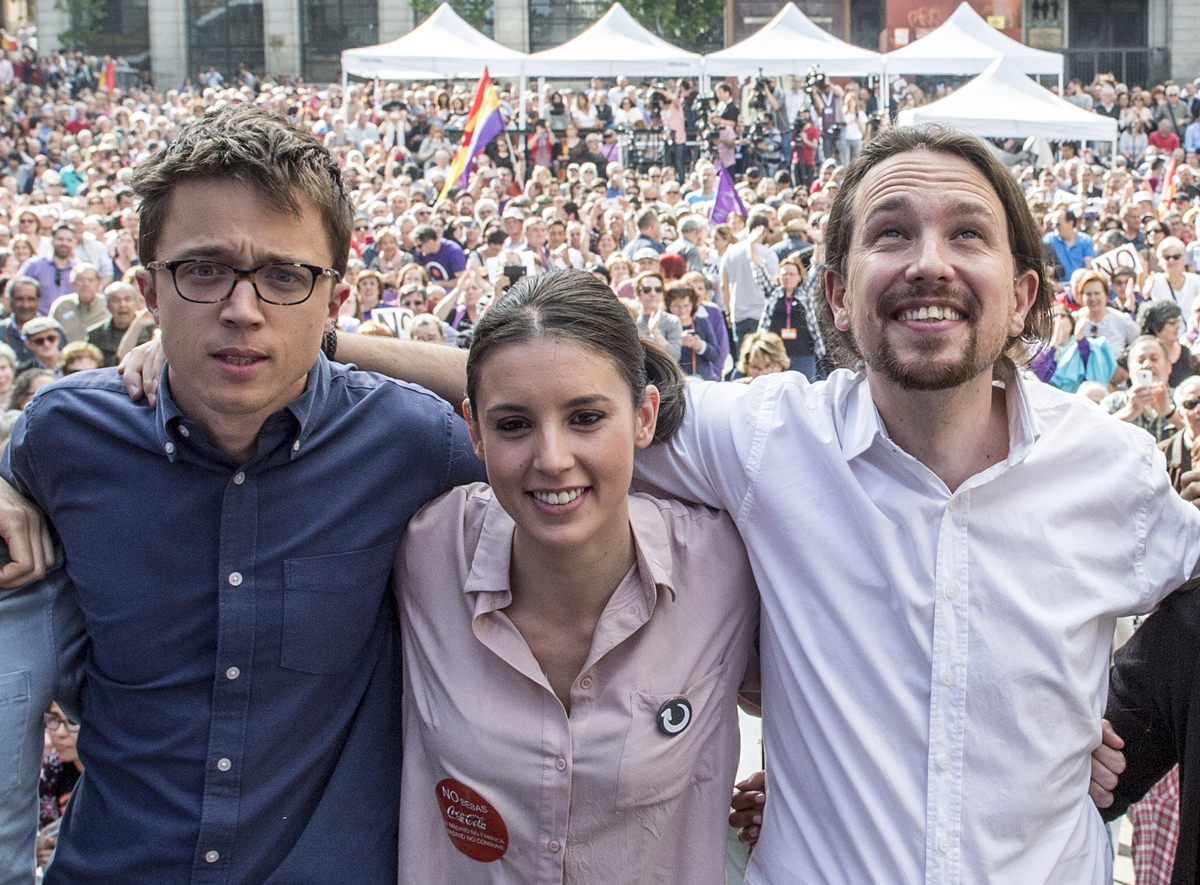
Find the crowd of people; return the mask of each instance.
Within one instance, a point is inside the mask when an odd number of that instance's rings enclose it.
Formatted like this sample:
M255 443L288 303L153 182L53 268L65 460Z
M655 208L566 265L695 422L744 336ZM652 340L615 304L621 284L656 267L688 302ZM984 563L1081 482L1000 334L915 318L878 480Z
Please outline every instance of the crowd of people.
M881 398L888 384L917 389L930 382L901 373L894 377L874 366L861 328L849 339L848 329L867 320L848 300L843 308L828 273L847 278L848 213L837 197L845 187L877 199L854 160L865 152L872 164L919 152L937 177L963 173L949 143L942 149L894 141L887 120L898 108L927 100L917 85L898 84L887 109L867 83L820 81L718 83L713 98L699 96L692 82L634 84L624 77L522 95L500 87L499 100L508 127L472 160L463 181L450 180L452 160L467 119L471 84L355 84L314 86L256 77L244 68L226 80L206 71L195 82L161 93L148 87L108 90L99 81L103 64L78 54L52 53L42 59L28 50L0 59L0 148L7 165L0 175L0 392L9 407L0 422L0 435L8 435L40 387L75 373L113 366L138 346L161 340L173 367L198 373L188 384L172 375L173 415L161 427L142 426L145 410L124 406L125 428L92 452L100 464L120 464L122 446L153 444L136 487L124 489L115 472L101 501L127 500L132 519L138 495L169 487L174 480L159 470L163 445L171 463L188 448L189 429L214 432L195 412L209 408L201 359L193 366L187 356L192 329L186 310L228 300L233 311L244 279L272 311L296 307L331 285L346 299L329 299L307 319L339 360L411 378L452 399L463 389L454 371L466 371L470 438L445 412L388 390L368 395L386 401L427 451L398 457L388 470L370 474L364 496L402 485L414 490L384 517L353 496L323 521L332 536L352 524L356 533L349 545L298 554L297 539L311 536L287 510L305 497L289 485L270 506L281 558L278 589L289 601L284 606L283 672L255 675L286 706L285 717L314 703L330 707L330 728L364 730L327 738L344 759L319 759L322 747L294 730L294 721L268 721L266 711L237 714L254 639L223 610L219 625L193 625L186 642L160 661L127 651L90 669L89 710L80 754L75 754L78 710L51 705L45 712L46 750L42 776L40 863L58 840L59 818L87 760L88 729L95 735L118 734L130 724L104 705L121 704L120 672L140 680L168 674L173 666L189 673L188 688L213 694L213 672L220 672L217 696L206 702L213 717L181 729L176 748L203 763L210 729L220 718L251 715L261 733L243 757L214 757L213 771L188 773L200 791L223 788L214 779L244 764L266 766L286 752L290 761L264 779L254 803L241 811L252 822L245 833L228 830L230 809L197 794L176 807L168 831L177 844L162 849L165 863L233 864L229 876L264 877L267 868L318 877L335 862L316 859L332 833L355 847L394 837L395 819L352 833L335 828L290 842L269 801L294 789L295 814L319 817L330 782L349 797L371 752L371 739L388 739L389 729L402 729L428 770L400 772L399 760L388 760L371 790L359 790L357 803L374 814L397 808L387 785L403 776L406 791L457 793L449 803L456 813L484 804L479 794L490 795L464 772L468 759L477 763L496 748L469 741L437 748L438 720L448 708L488 707L487 727L508 737L526 769L513 768L501 794L520 793L519 779L539 767L541 749L496 707L500 697L527 708L548 698L562 703L537 722L543 736L563 727L556 715L588 716L590 680L612 680L628 689L662 666L664 652L648 639L637 661L617 664L589 659L593 636L631 629L605 607L611 598L641 605L638 592L672 581L624 541L617 571L598 569L596 587L578 588L572 604L588 613L587 629L562 646L551 639L564 613L531 590L535 578L560 580L568 563L577 574L595 567L600 528L633 525L640 546L653 534L658 558L707 547L710 538L714 561L680 566L680 580L723 574L748 592L756 580L768 606L781 605L782 562L758 565L752 579L747 564L729 552L732 522L704 523L687 508L649 511L645 500L624 497L635 451L649 447L656 417L680 407L681 388L670 395L671 377L732 382L691 400L689 408L720 415L723 476L712 476L697 453L712 440L687 423L671 445L684 466L664 467L661 454L639 457L654 488L729 511L744 540L771 545L773 528L752 522L745 510L753 488L771 498L797 493L784 479L798 462L775 450L774 474L763 470L762 453L724 425L753 427L783 407L760 398L865 358L870 370L883 371L873 383ZM1122 133L1115 150L1105 145L997 141L987 146L991 160L971 160L977 170L1008 167L1014 197L1031 215L1040 241L1016 259L1018 283L1031 270L1043 275L1024 309L1044 308L1046 329L1024 326L1004 333L1005 352L1014 358L1018 374L1005 380L1015 390L1044 383L1100 402L1116 419L1150 433L1168 458L1169 482L1177 494L1194 499L1194 462L1200 458L1200 98L1191 84L1164 83L1153 88L1118 83L1103 74L1091 84L1068 83L1066 99L1117 119ZM550 379L592 379L607 391L633 389L634 408L620 426L637 445L623 449L592 545L571 546L538 522L547 515L572 512L578 489L553 489L533 504L516 493L522 477L512 472L520 427L514 418L480 419L481 404L541 402L520 384L522 364L539 365ZM488 646L518 673L541 664L539 692L496 678L493 684L454 687L440 667L485 666L478 656L437 660L433 649L441 640L426 628L442 618L459 618L464 647L483 628L470 611L445 612L445 598L402 591L398 605L406 615L405 648L422 662L419 678L405 673L403 723L387 703L399 700L400 686L388 683L383 671L397 662L382 625L391 609L380 605L392 554L406 520L430 497L458 483L482 480L484 464L494 492L471 485L414 524L402 570L414 586L470 585L474 572L461 570L477 542L492 557L479 574L495 579L520 572L524 590L512 588L517 605L499 622L485 619L489 631L515 627L529 647L508 645L499 633ZM156 179L146 168L205 120L238 119L305 157L264 206L248 183L203 154L207 141L197 140L191 158L174 157L180 181ZM791 845L787 832L811 826L801 794L806 784L783 777L760 859L761 882L780 876L797 858L845 876L871 869L872 850L902 838L844 797L831 800L845 830L831 845L870 820L880 844L833 860L832 850L805 839ZM410 881L437 879L485 847L492 852L511 837L548 845L548 860L526 859L530 879L537 863L566 863L583 872L599 862L571 846L561 821L535 825L536 817L498 825L483 812L483 837L474 842L447 825L450 841L442 845L439 818L412 817L399 828L409 845L438 843L445 851L412 865ZM730 700L744 675L753 618L741 597L725 599L726 608L704 610L722 641L694 659L674 656L678 668L668 681L695 702L697 684ZM249 438L233 434L187 462L215 472L215 488L257 486L257 473L220 471L260 458L276 467L287 458L270 454L293 430L276 422L255 426ZM122 755L151 751L190 708L179 697L161 712L162 722L119 752L94 744L97 772L92 777L107 798L134 796L140 768ZM963 869L985 869L1004 854L999 844L946 822L958 814L940 805L930 827L930 855L923 849L889 859L900 878L950 852L942 844L968 846L978 853ZM350 410L331 423L358 436L345 449L320 455L323 470L342 464L338 482L321 486L335 496L363 481L342 474L352 466L375 461L391 426L372 429L362 413ZM234 588L253 574L237 558L254 552L225 552L212 527L196 516L163 531L162 543L171 550L211 540L212 549L196 555L203 573L224 574ZM821 684L840 686L840 692L889 707L876 685L857 684L822 664L794 683L764 673L769 691L817 711ZM577 777L602 791L609 773L618 789L617 810L654 805L653 790L631 782L646 775L652 784L660 774L651 762L598 775L589 748ZM358 576L366 587L357 603L371 611L338 631L321 636L313 624L327 616L321 582L343 584ZM978 316L983 308L946 298L905 302L904 324L938 330ZM1180 582L1165 553L1153 578L1139 577L1140 594L1106 600L1103 615L1144 615L1164 592ZM826 767L785 745L789 726L773 724L767 729L779 758L796 772L819 769L848 794L856 780L847 758L823 760ZM82 816L61 858L62 881L85 881L91 859L80 847L113 823ZM84 612L103 651L121 647L147 628L138 620L109 631L101 612L112 599L85 595ZM571 291L589 297L601 353L622 367L612 378L589 362L598 346L573 338L582 319L562 306ZM34 498L47 493L47 478L32 469L33 421L19 427L20 457L4 476ZM929 467L936 489L936 523L970 476L899 445ZM795 651L781 651L795 614L765 609L766 666L794 663ZM962 775L961 754L978 750L947 721L918 740L922 765L934 742L960 753L941 769ZM536 426L558 408L572 423L600 421L591 410L581 420L572 404L582 388L564 381L555 401L522 412L522 422ZM336 215L345 201L348 242L331 238L334 255L290 247L299 235L322 239L314 211L340 225ZM676 813L708 811L721 791L705 786L713 777L688 781L665 805ZM165 637L175 635L168 622L187 618L187 606L218 605L202 581L154 617ZM1153 810L1133 813L1143 847L1157 838L1179 807L1154 795ZM288 118L321 146L327 159L315 160L269 124L262 124L254 109ZM871 643L856 637L832 596L822 604L826 626L862 655L872 656ZM1138 882L1171 882L1173 852L1142 850ZM1054 770L1055 742L1046 737L1032 760L1066 792L1080 771ZM996 233L977 219L955 217L954 238L985 244L971 248L992 249ZM388 350L397 339L441 348L417 370ZM638 612L664 649L678 648L684 625ZM634 837L601 826L614 809L602 803L588 810L597 847ZM241 246L215 245L220 237L203 224L260 222ZM629 333L668 357L648 375L630 359ZM1067 869L1093 847L1091 837L1055 847L1061 854L1039 870ZM728 755L730 718L701 719L713 752ZM314 162L340 194L320 200L297 171ZM254 515L204 498L231 530L256 524ZM709 819L678 817L676 838L714 838ZM633 859L615 848L603 848L605 869L620 879ZM245 149L237 134L215 124L203 135L234 152ZM672 693L646 695L652 717L680 710ZM220 358L247 371L262 355L252 350L221 351ZM356 671L351 691L335 675L343 671L343 653L370 660ZM549 785L539 802L564 814L581 813ZM63 501L38 500L63 516L64 541L80 530ZM889 771L884 745L867 748L857 764ZM708 854L690 856L690 882L714 875ZM845 465L827 464L827 486L805 485L806 493L827 497ZM546 354L538 345L542 334L576 341L565 353ZM482 545L488 525L507 526L510 547ZM362 881L395 873L394 854L383 853ZM966 817L990 832L1005 829L979 807L969 808ZM1075 436L1097 426L1089 412L1069 408ZM1084 750L1092 732L1083 724L1064 738L1071 751ZM458 538L446 561L430 556L432 538ZM67 546L103 561L105 545L98 539ZM877 233L889 242L910 239L906 220ZM287 677L291 670L323 676L302 692ZM951 661L937 678L948 688L967 675ZM1071 712L1086 715L1100 690L1082 691ZM103 855L100 868L112 876L130 856ZM530 331L530 316L553 318L557 332ZM90 444L69 434L61 442L65 453L87 451ZM324 476L315 464L294 470L299 484ZM246 840L291 844L256 856ZM1134 461L1139 442L1120 435L1121 457ZM570 770L577 760L565 748L556 749L558 771ZM902 710L881 713L897 729L913 724ZM381 718L370 728L360 725L356 702ZM100 375L84 374L62 390L83 391ZM907 574L914 600L930 575ZM821 450L819 424L808 427L810 452ZM641 397L649 381L663 388L663 401ZM855 725L849 712L823 711L848 729ZM670 753L661 769L678 773L682 753ZM820 567L805 569L806 581L829 583ZM133 852L153 880L156 858ZM718 786L729 780L728 758L716 766ZM898 796L888 813L896 827L905 801ZM130 566L143 581L155 580L152 566ZM404 471L418 460L426 479L419 483ZM297 452L308 437L304 415L294 441ZM958 708L963 717L986 719L966 701ZM1067 817L1077 810L1068 797L1053 812ZM868 531L865 523L844 527L851 540ZM724 180L733 183L734 208L721 195ZM801 629L807 643L816 641L820 623ZM134 812L119 825L140 828L147 824ZM1178 773L1157 790L1178 794ZM531 121L527 131L518 128L520 102ZM448 781L430 776L433 770L459 771ZM745 382L777 373L773 386ZM873 586L869 567L863 565L860 586ZM872 158L871 145L878 137L889 144ZM69 425L73 434L88 423L84 416ZM172 251L171 236L192 252ZM349 567L347 549L364 553ZM472 448L483 464L462 460ZM437 696L441 713L423 707ZM1007 200L1007 184L990 183ZM683 419L656 419L675 429ZM70 407L87 413L86 397Z

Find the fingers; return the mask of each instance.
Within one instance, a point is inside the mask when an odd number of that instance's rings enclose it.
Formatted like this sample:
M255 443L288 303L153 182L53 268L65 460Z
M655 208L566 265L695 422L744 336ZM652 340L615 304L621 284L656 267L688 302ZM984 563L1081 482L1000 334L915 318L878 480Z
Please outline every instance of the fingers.
M751 826L738 829L737 838L740 843L748 846L752 849L755 845L760 835L760 826Z
M1124 749L1124 741L1116 732L1108 719L1102 719L1102 745L1118 750ZM1121 771L1125 770L1122 767Z
M0 536L7 545L7 560L0 570L0 587L9 589L22 586L45 577L48 560L52 560L53 552L48 540L48 533L42 512L22 497L6 483L0 482Z
M1124 746L1124 742L1112 727L1108 720L1102 720L1102 743L1093 751L1091 761L1091 776L1089 786L1089 794L1097 808L1109 808L1114 802L1113 792L1118 784L1120 774L1125 770L1126 760L1121 750Z
M1105 789L1094 780L1089 783L1089 789L1088 793L1094 804L1099 809L1105 809L1111 807L1114 801L1113 795L1111 791Z
M766 780L765 771L759 771L752 774L742 781L735 784L735 789L739 791L748 791L763 792L766 788Z

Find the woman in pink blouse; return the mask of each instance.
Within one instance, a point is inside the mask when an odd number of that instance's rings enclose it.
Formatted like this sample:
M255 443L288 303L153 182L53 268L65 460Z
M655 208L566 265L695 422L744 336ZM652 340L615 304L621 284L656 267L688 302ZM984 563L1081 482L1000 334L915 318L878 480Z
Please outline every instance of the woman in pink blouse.
M583 271L556 271L519 282L479 319L468 363L466 412L476 452L486 463L490 484L459 488L434 501L411 521L395 569L404 652L404 754L400 825L400 882L723 884L726 819L739 748L735 697L747 671L757 624L757 595L744 549L728 514L629 493L635 450L669 439L682 420L684 379L669 355L640 341L631 316L605 285Z

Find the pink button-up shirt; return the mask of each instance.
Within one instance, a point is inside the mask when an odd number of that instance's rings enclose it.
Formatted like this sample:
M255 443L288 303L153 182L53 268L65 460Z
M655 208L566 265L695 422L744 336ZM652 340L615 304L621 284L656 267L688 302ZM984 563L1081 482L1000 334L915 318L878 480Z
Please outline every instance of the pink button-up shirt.
M742 542L727 514L634 495L628 501L638 560L613 594L597 623L589 656L572 688L569 718L519 631L503 612L510 603L509 572L514 523L484 485L453 489L413 518L397 555L395 575L404 649L404 755L400 826L400 883L673 883L699 885L724 883L726 818L739 747L735 696L751 659L758 612L757 594Z

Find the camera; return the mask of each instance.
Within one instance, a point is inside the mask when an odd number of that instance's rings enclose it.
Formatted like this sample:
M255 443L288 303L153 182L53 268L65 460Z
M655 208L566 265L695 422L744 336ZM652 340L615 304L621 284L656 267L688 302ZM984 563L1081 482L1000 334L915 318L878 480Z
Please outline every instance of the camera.
M826 87L826 77L820 69L818 65L813 65L806 71L803 82L804 90L811 98L815 90L824 90Z
M753 90L753 94L749 101L749 107L754 110L765 113L768 106L768 100L767 96L770 91L770 83L768 79L760 77L755 80Z
M663 95L661 91L666 89L666 85L660 81L655 81L650 84L649 90L648 101L652 116L660 113L665 103Z

